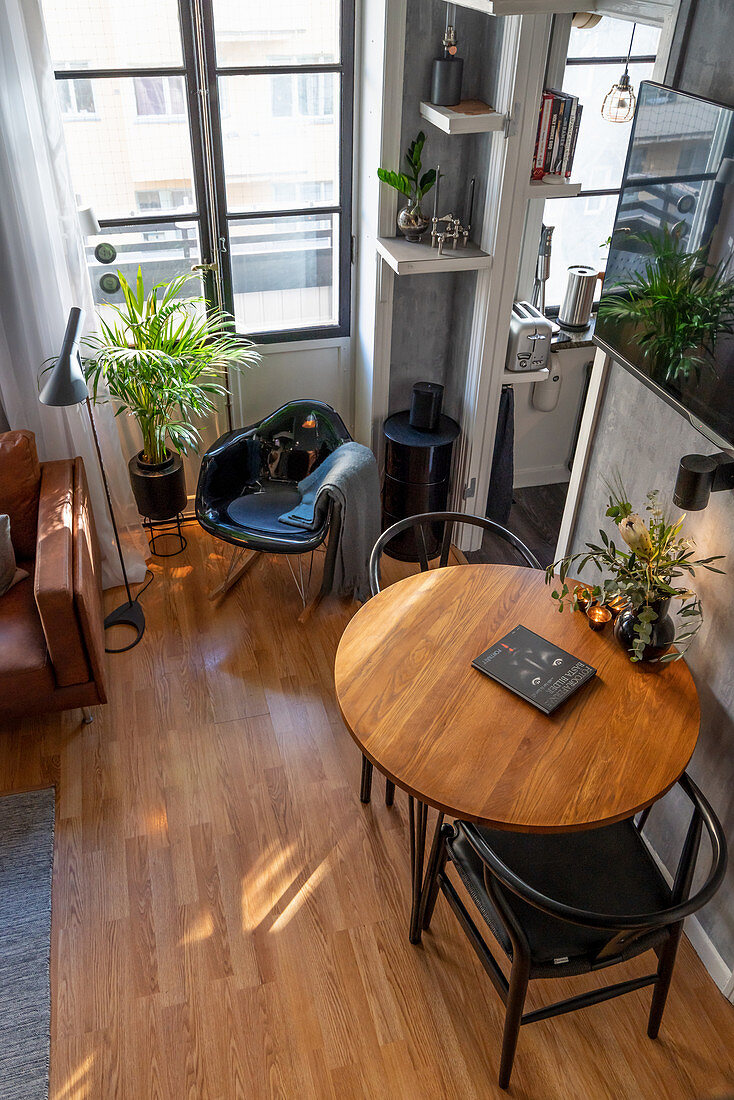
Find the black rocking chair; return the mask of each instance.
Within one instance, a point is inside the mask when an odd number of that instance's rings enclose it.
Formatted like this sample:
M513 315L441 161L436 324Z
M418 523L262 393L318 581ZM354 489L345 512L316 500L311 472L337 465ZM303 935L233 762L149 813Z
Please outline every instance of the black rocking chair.
M308 529L283 524L279 517L300 502L298 483L320 465L326 457L351 438L345 425L333 408L321 401L305 399L288 403L258 424L226 433L203 456L198 482L195 507L197 520L204 529L215 537L232 545L234 549L225 580L211 595L213 599L226 593L247 571L261 553L300 555L312 552L328 539L321 590L313 604L306 608L306 588L299 562L299 580L291 569L304 606L303 618L331 588L341 523L340 510L331 501L321 505L314 528Z
M720 886L727 866L726 843L720 822L694 782L685 773L677 783L694 807L671 888L658 868L642 835L649 808L637 818L599 828L566 834L526 834L495 830L461 821L443 825L434 836L423 900L422 928L428 928L439 890L443 893L470 940L471 945L506 1006L499 1079L500 1088L508 1088L520 1026L583 1008L652 984L654 988L647 1029L650 1039L658 1036L685 917L706 905ZM658 955L654 972L601 988L525 1013L523 1009L529 980L586 974L625 961L650 950ZM447 873L447 862L453 866L480 915L511 962L509 983ZM694 895L690 895L703 829L710 841L711 859L708 873Z
M369 569L371 595L375 596L380 590L380 562L386 545L398 537L405 550L406 546L405 532L412 532L414 543L407 548L414 553L423 572L429 570L429 561L438 557L438 568L448 565L455 525L465 525L477 527L487 531L511 545L526 565L537 570L542 568L532 551L511 531L498 523L485 517L455 512L434 512L411 516L398 521L381 534L371 553ZM361 777L360 798L363 803L370 803L373 769L374 765L363 755ZM385 800L387 805L393 805L395 784L386 778Z

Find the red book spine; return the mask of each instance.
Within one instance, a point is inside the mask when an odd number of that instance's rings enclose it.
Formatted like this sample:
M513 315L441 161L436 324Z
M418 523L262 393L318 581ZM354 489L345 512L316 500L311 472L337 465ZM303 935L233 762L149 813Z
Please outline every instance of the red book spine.
M531 178L535 180L542 180L544 172L544 165L548 144L551 118L554 96L550 93L544 92L542 98L534 159Z

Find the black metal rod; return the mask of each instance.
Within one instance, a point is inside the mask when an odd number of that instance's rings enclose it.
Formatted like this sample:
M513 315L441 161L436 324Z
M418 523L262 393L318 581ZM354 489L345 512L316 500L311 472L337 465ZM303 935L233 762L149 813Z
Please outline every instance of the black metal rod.
M118 553L129 605L132 605L133 601L127 574L110 492L95 422L89 397L86 397L86 403L96 449L99 467L101 473Z
M578 996L561 1001L523 1015L520 1023L525 1024L540 1021L606 1001L655 983L657 979L657 973L645 976L587 992ZM563 967L559 966L559 975L563 973Z
M453 885L445 874L439 874L439 885L457 918L467 934L472 947L503 1001L506 1005L509 983L494 957L491 953L473 920L463 904Z

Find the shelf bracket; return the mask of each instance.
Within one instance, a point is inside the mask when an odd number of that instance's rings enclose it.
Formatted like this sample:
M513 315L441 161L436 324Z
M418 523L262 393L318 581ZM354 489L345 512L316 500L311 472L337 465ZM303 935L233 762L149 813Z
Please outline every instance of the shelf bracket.
M467 500L475 496L476 488L476 477L472 477L471 481L465 485L463 492L463 499Z
M505 139L515 136L517 132L517 123L515 115L515 108L513 107L504 117L503 128L503 132Z

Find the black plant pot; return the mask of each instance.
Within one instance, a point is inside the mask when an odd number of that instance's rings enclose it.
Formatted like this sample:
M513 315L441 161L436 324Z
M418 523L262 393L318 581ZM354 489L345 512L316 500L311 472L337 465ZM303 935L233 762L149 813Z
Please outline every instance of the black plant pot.
M185 478L181 455L167 451L167 458L163 463L151 464L141 461L142 451L130 459L128 466L130 479L138 510L144 518L159 521L170 519L184 511L187 501Z
M669 614L670 598L655 601L651 605L658 617L651 624L651 641L644 647L642 658L644 662L656 661L670 649L675 635L675 625ZM628 651L632 650L633 642L639 637L634 629L638 613L630 606L620 612L614 624L614 635L618 642Z

